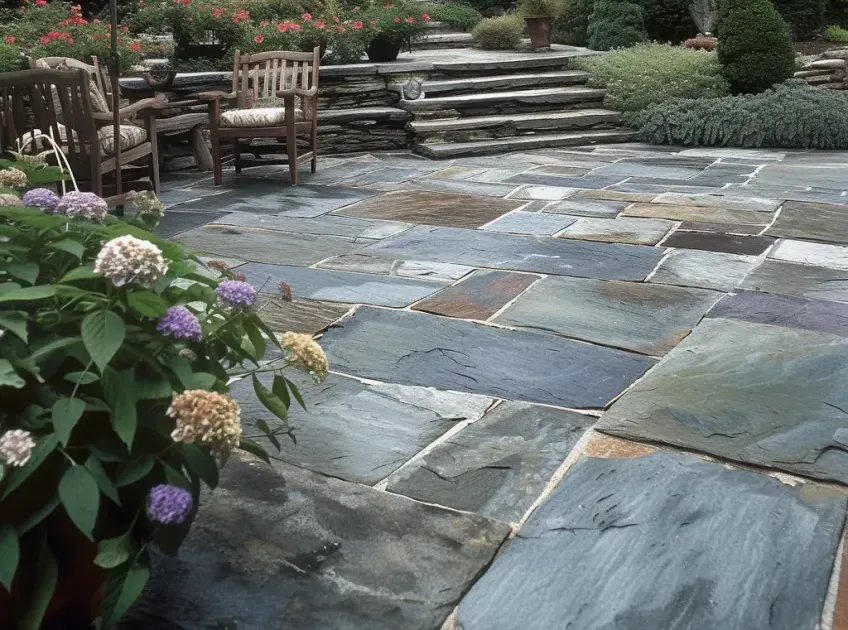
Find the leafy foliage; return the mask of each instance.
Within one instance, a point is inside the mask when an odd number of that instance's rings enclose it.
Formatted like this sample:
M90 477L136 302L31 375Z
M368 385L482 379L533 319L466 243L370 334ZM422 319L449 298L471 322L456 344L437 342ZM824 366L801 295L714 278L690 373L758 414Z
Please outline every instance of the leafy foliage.
M791 77L795 70L795 55L787 26L769 0L724 0L721 6L717 25L718 49L718 58L723 68L722 73L734 94L760 92Z
M848 95L835 91L816 89L799 80L792 80L757 95L732 96L715 99L677 99L651 106L643 111L627 115L627 122L638 129L642 140L657 144L787 148L848 149Z
M660 42L678 43L697 34L698 29L690 14L690 0L639 0L639 4L642 8L644 23L649 39Z
M556 18L561 15L564 9L564 5L563 0L522 0L519 7L521 15L525 17L543 17Z
M699 34L698 36L686 40L680 45L684 47L695 50L712 51L717 47L717 41L715 38Z
M710 99L728 94L728 87L721 75L721 70L715 54L666 45L653 43L637 45L631 48L619 50L581 60L580 66L590 72L589 86L606 89L605 105L615 110L625 112L638 111L656 103L661 103L674 98L701 98Z
M611 49L628 47L647 40L647 34L645 30L642 10L639 5L625 0L596 0L593 11L589 18L589 23L587 31L587 39L589 48L606 51Z
M823 35L825 40L831 42L844 43L848 43L848 30L838 26L832 25L826 28Z
M825 14L826 0L774 0L774 5L780 15L789 26L794 39L809 39L819 35L825 23Z
M508 14L500 17L483 19L472 31L472 38L475 45L485 50L503 50L514 49L521 41L525 25L523 20L518 14Z
M469 31L478 23L483 19L482 14L476 9L470 5L457 2L434 2L430 3L423 3L418 6L421 12L429 15L431 20L448 24L453 27L464 30Z
M552 40L557 43L579 46L585 46L587 41L587 32L589 21L589 17L593 9L593 0L564 0L562 16L553 23Z

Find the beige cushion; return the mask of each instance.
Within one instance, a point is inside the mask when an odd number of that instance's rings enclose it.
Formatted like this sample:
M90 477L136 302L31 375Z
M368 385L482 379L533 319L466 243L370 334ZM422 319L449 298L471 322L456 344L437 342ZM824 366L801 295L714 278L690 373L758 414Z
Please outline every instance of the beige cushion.
M277 127L284 126L285 122L285 108L281 107L267 107L265 108L233 109L224 111L220 115L219 123L221 127L253 128L268 127ZM303 112L299 109L295 109L295 120L303 120Z
M89 93L93 111L97 113L108 113L110 110L105 97L101 92L92 78L89 84ZM78 69L68 64L67 58L63 58L57 65L51 66L45 59L40 59L36 60L35 64L36 68L59 70L57 71L72 72ZM57 116L57 120L61 122L63 119L63 111L58 92L55 87L51 88L54 108Z
M120 151L127 151L140 145L147 140L146 130L144 128L131 125L120 125ZM98 129L98 135L103 155L113 155L115 151L114 146L114 127L109 125Z

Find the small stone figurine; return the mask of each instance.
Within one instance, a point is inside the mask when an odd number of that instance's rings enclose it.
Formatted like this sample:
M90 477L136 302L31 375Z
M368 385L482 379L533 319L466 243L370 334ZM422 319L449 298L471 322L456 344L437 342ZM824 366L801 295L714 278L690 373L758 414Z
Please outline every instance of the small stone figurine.
M424 97L424 94L422 88L422 80L419 78L411 77L406 83L402 85L402 98L405 100L417 100Z

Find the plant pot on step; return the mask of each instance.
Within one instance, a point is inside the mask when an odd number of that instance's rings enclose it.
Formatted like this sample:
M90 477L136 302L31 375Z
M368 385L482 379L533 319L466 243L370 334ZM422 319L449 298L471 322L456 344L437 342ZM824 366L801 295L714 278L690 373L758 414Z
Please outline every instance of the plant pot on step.
M553 21L553 17L525 17L525 22L528 28L531 44L533 49L550 47L551 29Z
M366 51L370 61L375 62L388 62L396 60L400 52L402 45L402 41L398 39L386 36L382 34L379 34L371 40Z

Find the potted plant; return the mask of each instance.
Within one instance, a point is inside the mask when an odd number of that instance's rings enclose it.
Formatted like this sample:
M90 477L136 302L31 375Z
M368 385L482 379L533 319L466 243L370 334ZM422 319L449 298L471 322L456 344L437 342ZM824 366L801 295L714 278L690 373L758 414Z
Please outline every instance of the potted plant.
M363 16L363 21L377 29L366 50L369 60L376 62L388 62L397 59L399 52L404 48L411 50L411 42L421 36L424 30L424 23L430 19L426 13L420 13L414 5L400 2L388 2L381 6L377 6L365 12Z
M320 382L327 374L326 357L310 336L287 333L278 340L253 307L257 290L221 263L206 266L180 246L148 233L163 214L163 205L151 194L134 199L138 209L129 223L109 215L105 201L90 193L71 191L60 197L43 185L61 178L58 168L34 164L41 156L27 156L27 162L0 161L0 351L0 587L0 630L36 630L41 627L80 628L101 616L101 628L111 628L143 590L148 576L147 549L152 545L175 554L196 515L201 484L214 487L229 453L237 447L269 461L261 445L243 436L238 404L228 395L231 378L251 378L258 399L281 421L274 427L257 420L252 431L278 446L291 398L303 404L301 395L281 371L288 366L303 369ZM254 375L260 371L275 371L272 387L267 389ZM279 359L259 365L269 346L277 346Z
M554 21L563 12L563 0L522 0L520 8L529 32L531 43L533 49L550 47L551 28Z

